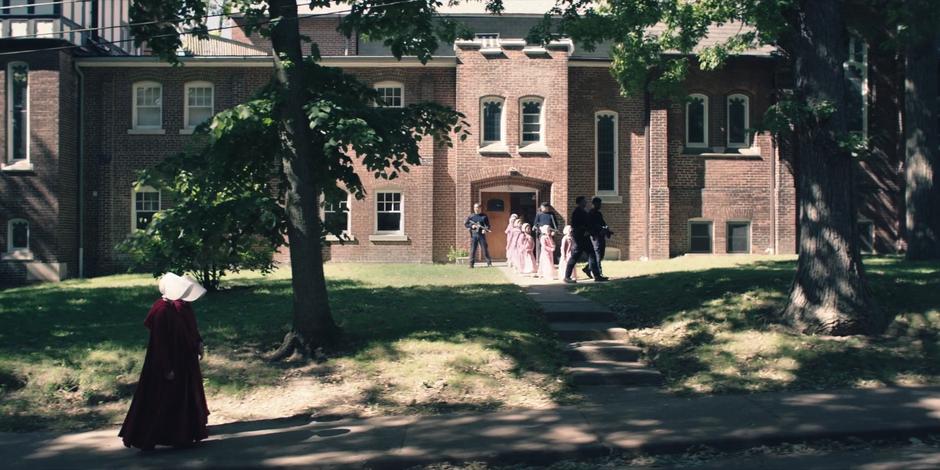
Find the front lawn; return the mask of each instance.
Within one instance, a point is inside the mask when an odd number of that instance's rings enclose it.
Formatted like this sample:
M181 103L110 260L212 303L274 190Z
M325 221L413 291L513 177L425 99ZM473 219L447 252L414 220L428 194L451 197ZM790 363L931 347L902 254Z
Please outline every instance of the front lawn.
M265 277L249 272L224 281L225 291L208 295L194 305L209 352L203 367L210 398L211 422L281 416L314 411L365 415L548 406L564 395L564 383L559 379L562 356L534 304L495 269L470 270L454 266L328 264L327 272L334 315L346 333L346 347L313 363L267 364L258 355L274 349L289 327L291 303L289 269ZM141 322L158 293L154 279L145 275L123 275L0 290L0 431L89 428L121 422L142 362L148 334Z
M687 257L665 261L605 263L605 272L611 276L628 278L604 285L580 284L575 291L612 307L635 343L648 348L651 362L666 376L669 388L683 393L750 392L786 389L817 389L904 384L940 384L940 263L913 263L891 257L867 257L865 263L873 291L879 303L894 319L887 333L876 338L857 337L839 338L798 335L778 322L776 315L784 305L795 268L793 257Z

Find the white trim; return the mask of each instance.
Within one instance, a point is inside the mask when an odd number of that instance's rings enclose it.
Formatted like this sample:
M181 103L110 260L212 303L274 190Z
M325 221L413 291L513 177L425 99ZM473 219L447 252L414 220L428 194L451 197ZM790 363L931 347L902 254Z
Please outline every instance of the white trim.
M710 219L700 218L692 218L687 221L688 235L688 253L697 254L714 254L715 250L714 243L715 239L714 232L714 221ZM692 250L692 230L691 228L694 223L707 223L709 227L709 251L705 252L695 251Z
M158 209L155 213L163 209L162 200L162 192L150 186L144 186L136 187L136 186L132 188L130 201L131 217L130 233L139 229L136 226L136 218L137 214L136 203L136 194L146 192L156 192L158 196L157 203Z
M335 57L324 57L320 64L326 66L354 68L368 67L375 68L453 68L457 65L456 57L437 57L423 65L416 57L404 57L400 60L393 57L379 56L337 56ZM244 67L258 67L269 68L273 66L273 59L268 56L251 56L237 57L223 56L217 57L202 56L198 57L176 57L185 67L223 67L227 68ZM104 57L80 59L76 60L80 68L119 67L152 68L174 67L173 65L156 57L132 56Z
M496 144L500 144L505 145L506 139L506 107L505 98L497 95L488 95L480 98L479 104L480 122L480 142L481 152L487 147ZM485 140L485 118L484 105L492 102L496 102L500 103L500 135L498 140Z
M132 125L130 129L139 133L156 134L160 132L153 132L163 130L164 93L162 84L155 81L148 80L144 81L137 81L132 84L132 92L131 96L132 104ZM138 125L138 114L137 93L139 89L146 88L153 88L155 87L160 90L160 122L158 126L150 125L142 126Z
M544 98L536 95L530 95L519 98L518 102L519 110L519 141L520 153L525 153L526 150L534 151L539 146L544 153L545 149L545 138L546 126L545 111L546 107ZM534 141L524 141L524 104L529 102L537 102L539 105L539 135L539 139ZM531 145L532 149L528 149Z
M21 218L12 218L7 223L7 233L6 254L17 259L25 259L17 255L29 253L31 258L30 243L31 227L28 220ZM12 228L13 224L19 222L25 222L27 231L26 242L26 248L17 248L13 247L13 241Z
M7 66L5 79L7 83L6 91L7 111L7 155L3 162L4 167L20 167L18 168L10 168L10 170L16 170L20 168L31 170L32 166L30 161L31 145L31 129L30 76L30 68L28 63L21 61L9 62ZM26 114L25 130L26 140L25 158L14 160L14 138L13 134L14 130L13 117L13 91L12 68L18 65L26 66L27 80L25 92Z
M594 142L595 190L595 194L599 196L618 196L619 194L619 128L619 115L616 111L608 110L601 110L594 113ZM599 119L603 116L609 116L613 117L613 141L613 190L599 190L599 166L598 125Z
M689 100L685 105L685 146L689 148L709 148L709 99L707 95L697 93L689 94ZM704 127L703 132L703 142L689 142L689 107L693 99L701 98L703 101L703 111L704 115L703 124Z
M189 124L190 110L189 99L189 93L191 88L210 88L210 115L209 120L211 120L215 113L215 88L213 83L208 81L189 81L184 84L184 94L183 98L184 112L183 129L179 130L182 135L184 130L191 134L198 125L193 126Z
M751 136L748 130L750 126L750 98L746 95L737 93L728 96L726 99L726 138L727 148L739 149L750 147ZM731 118L730 108L732 99L737 99L737 97L744 100L744 142L731 142L731 128L730 124Z
M384 89L392 89L397 88L401 90L401 106L385 105L383 103L382 107L397 108L403 108L405 105L405 87L403 83L398 81L388 80L383 80L385 81L380 81L373 84L372 88L377 91L381 88ZM378 102L374 104L378 106Z
M399 189L386 189L384 190L375 190L375 195L373 208L374 220L373 228L374 228L372 236L370 236L370 240L373 240L373 236L405 236L405 203L404 192ZM378 213L379 195L384 193L396 193L400 195L399 202L400 207L398 213L400 213L399 229L391 231L385 230L380 231L378 228ZM385 213L395 213L393 212L385 211Z
M725 221L725 254L751 254L753 247L753 222L748 219L729 219ZM728 229L730 224L747 224L747 247L745 251L739 252L732 252L728 250L728 245L731 240Z

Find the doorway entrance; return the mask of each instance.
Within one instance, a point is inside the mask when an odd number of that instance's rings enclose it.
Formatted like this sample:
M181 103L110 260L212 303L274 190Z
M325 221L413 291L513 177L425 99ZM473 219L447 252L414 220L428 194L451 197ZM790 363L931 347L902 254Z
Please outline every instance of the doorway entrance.
M480 197L484 211L488 216L492 230L487 237L488 246L491 258L495 260L506 260L506 230L511 214L516 214L525 222L531 223L536 213L538 192L530 189L515 190L511 192L502 188L491 188L480 191Z

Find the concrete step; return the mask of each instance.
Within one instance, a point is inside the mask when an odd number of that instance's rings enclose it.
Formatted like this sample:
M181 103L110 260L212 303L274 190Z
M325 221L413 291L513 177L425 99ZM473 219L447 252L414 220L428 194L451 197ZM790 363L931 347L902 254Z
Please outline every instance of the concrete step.
M631 346L615 341L588 341L590 342L575 343L565 350L569 362L615 361L624 362L635 362L639 361L642 355L642 349L637 347Z
M550 328L555 331L561 340L569 342L576 342L600 340L623 340L627 338L627 330L619 327L615 323L605 322L588 322L584 323L564 322L559 323L549 323Z
M623 385L627 386L656 385L662 384L663 378L659 372L648 367L645 363L637 362L594 361L596 362L581 362L573 363L565 369L575 385Z
M578 322L582 323L587 322L591 323L608 322L612 322L616 320L616 316L613 312L609 311L588 310L578 311L571 309L548 309L543 303L543 314L549 322Z

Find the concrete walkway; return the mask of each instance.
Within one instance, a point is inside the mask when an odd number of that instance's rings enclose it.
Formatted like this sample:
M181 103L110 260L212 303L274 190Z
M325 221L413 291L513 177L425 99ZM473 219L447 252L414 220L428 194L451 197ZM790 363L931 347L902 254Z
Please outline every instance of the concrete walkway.
M300 417L212 426L210 440L190 449L169 449L146 453L123 448L114 429L64 435L42 433L0 434L0 460L5 468L34 470L52 468L232 468L325 466L338 467L399 468L439 461L473 461L542 463L620 453L674 453L700 444L729 449L824 438L869 437L901 437L940 432L940 388L893 388L807 393L778 393L757 395L680 398L652 388L593 387L585 405L552 409L482 414L462 414L422 417L413 416L331 420Z

